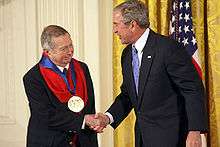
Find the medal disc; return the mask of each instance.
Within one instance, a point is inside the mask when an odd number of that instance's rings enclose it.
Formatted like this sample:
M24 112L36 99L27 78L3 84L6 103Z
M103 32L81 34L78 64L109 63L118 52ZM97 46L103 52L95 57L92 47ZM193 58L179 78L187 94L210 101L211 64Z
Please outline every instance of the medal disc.
M68 102L68 107L71 111L76 112L80 112L84 107L84 101L78 96L74 96L70 98Z

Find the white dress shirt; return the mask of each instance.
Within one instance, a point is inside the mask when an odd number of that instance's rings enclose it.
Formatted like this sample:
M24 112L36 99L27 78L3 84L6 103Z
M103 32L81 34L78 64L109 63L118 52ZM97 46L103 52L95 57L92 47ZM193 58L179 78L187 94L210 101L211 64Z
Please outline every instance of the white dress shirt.
M56 65L61 72L64 72L64 68L66 68L68 71L69 66L69 62L65 67L63 67Z
M138 53L139 63L139 68L141 66L141 62L143 53L143 48L144 48L148 38L150 29L148 27L145 31L137 41L133 44L131 45L133 46L137 49Z

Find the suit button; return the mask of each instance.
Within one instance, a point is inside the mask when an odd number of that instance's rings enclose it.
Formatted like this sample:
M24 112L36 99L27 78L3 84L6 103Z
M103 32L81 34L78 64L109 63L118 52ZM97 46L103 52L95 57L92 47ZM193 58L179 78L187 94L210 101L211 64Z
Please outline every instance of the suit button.
M141 112L140 111L137 112L140 116Z

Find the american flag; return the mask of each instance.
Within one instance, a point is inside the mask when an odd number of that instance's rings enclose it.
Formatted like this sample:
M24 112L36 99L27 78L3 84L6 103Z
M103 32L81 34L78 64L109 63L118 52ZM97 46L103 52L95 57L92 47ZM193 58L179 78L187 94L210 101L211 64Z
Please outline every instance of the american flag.
M202 73L200 64L199 59L199 57L197 43L193 28L192 15L190 3L190 0L174 0L172 4L171 14L170 27L170 33L171 37L184 45L188 52L192 57L192 61L200 76L201 77L202 77Z

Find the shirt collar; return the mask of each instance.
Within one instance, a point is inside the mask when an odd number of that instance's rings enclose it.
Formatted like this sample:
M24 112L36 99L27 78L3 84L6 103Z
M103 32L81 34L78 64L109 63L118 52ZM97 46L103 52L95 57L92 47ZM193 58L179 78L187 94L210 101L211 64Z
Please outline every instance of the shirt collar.
M64 68L68 69L69 67L69 63L64 67L63 67L56 65L61 72L63 72Z
M134 46L136 48L139 53L141 53L142 52L145 45L147 41L149 34L150 30L148 27L145 31L137 41L133 44L131 45Z

